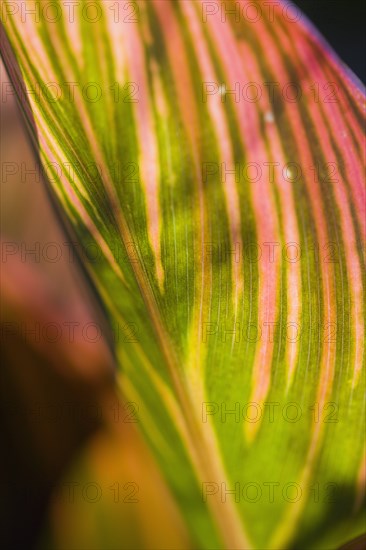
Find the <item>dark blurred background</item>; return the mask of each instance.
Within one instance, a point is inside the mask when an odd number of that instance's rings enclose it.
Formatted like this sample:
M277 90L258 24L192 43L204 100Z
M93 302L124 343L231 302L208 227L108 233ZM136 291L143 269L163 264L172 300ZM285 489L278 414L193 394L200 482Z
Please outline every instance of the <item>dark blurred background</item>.
M365 84L366 81L366 45L365 32L366 10L366 0L295 0L294 3L301 8L304 12L318 28L341 58Z

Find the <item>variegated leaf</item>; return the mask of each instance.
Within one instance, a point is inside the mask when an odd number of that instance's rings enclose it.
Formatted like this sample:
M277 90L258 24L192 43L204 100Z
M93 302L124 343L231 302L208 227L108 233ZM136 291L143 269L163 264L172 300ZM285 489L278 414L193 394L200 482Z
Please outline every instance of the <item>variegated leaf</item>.
M363 88L294 5L277 2L161 0L130 2L4 1L2 7L4 58L37 143L46 174L84 249L96 253L85 263L107 308L115 332L119 383L129 400L139 403L141 426L179 505L196 548L332 548L361 532L365 480L364 415L364 247L365 235L364 136L365 97Z

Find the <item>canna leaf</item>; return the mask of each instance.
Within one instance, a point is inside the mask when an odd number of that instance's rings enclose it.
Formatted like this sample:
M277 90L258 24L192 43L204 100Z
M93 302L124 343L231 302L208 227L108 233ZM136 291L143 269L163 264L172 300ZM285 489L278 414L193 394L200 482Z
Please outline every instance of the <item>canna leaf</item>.
M92 260L86 256L86 266L106 306L114 330L119 384L127 398L139 404L140 426L181 509L195 548L334 548L361 533L365 526L361 510L365 495L364 398L365 270L364 89L295 6L278 2L157 0L124 2L7 2L2 5L2 54L28 120L53 192L68 217L83 249L94 252Z

